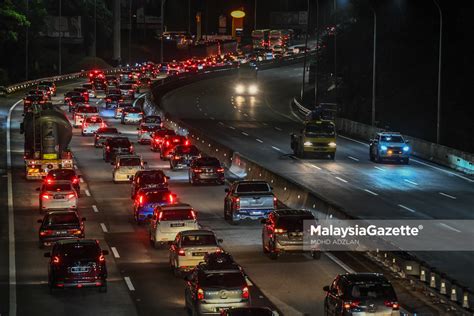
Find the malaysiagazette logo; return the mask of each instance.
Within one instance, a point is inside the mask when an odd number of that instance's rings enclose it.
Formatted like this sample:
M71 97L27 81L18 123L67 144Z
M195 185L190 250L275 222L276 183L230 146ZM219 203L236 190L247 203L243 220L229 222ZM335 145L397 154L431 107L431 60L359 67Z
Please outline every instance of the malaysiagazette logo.
M412 226L408 225L392 226L379 226L375 225L361 226L357 225L351 226L338 226L334 225L324 226L320 224L310 225L310 236L333 237L338 237L342 238L351 237L372 236L383 237L418 236L423 227L422 225Z

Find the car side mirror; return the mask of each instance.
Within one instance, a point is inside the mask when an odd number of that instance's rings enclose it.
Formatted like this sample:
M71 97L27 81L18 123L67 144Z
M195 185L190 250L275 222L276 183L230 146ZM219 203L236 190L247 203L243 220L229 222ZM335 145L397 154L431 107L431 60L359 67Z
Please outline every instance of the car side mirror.
M330 291L330 287L327 285L323 287L323 291L328 292Z
M167 178L165 179L170 180L170 177L168 176L165 177Z
M411 142L408 140L406 140L405 143L408 144Z
M36 188L36 191L40 191L40 188Z
M227 194L229 191L229 189L227 188L224 190Z
M146 165L149 163L146 161L144 161L143 164Z
M218 241L217 239L218 243L223 243L223 239L218 239Z
M137 127L136 130L140 130L141 129Z
M86 217L82 217L81 221L82 219L82 221L86 221Z
M42 224L43 220L42 219L38 219L37 222L38 223Z
M50 252L46 252L45 254L44 252L44 257L49 258L51 257L51 253Z

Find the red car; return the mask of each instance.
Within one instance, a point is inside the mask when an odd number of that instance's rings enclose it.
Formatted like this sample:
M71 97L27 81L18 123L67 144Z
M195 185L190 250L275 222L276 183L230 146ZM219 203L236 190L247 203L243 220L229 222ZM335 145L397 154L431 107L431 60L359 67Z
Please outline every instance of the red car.
M169 129L165 129L167 128L156 131L152 134L152 140L150 145L150 149L155 152L160 150L161 149L161 145L166 135L170 135L172 136L176 135L174 131Z
M89 74L89 81L92 82L96 80L97 79L105 80L105 75L103 71L99 70L92 70Z
M170 154L176 145L189 145L190 143L188 139L184 136L176 135L166 135L164 138L160 148L160 159L164 160L168 160L170 158Z

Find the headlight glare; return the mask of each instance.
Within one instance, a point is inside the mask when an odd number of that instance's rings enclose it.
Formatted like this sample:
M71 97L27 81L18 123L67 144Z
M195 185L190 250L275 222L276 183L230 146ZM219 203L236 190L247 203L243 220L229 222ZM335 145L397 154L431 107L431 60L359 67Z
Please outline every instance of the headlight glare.
M334 142L330 142L328 145L330 146L328 147L335 147L338 145Z

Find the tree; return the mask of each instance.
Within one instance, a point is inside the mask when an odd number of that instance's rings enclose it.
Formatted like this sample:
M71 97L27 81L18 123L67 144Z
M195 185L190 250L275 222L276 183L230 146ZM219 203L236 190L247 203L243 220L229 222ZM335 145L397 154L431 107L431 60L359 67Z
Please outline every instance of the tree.
M0 5L0 45L4 46L3 45L7 42L17 42L18 38L19 31L24 30L24 28L30 25L29 21L25 15L19 12L10 0L4 0Z

